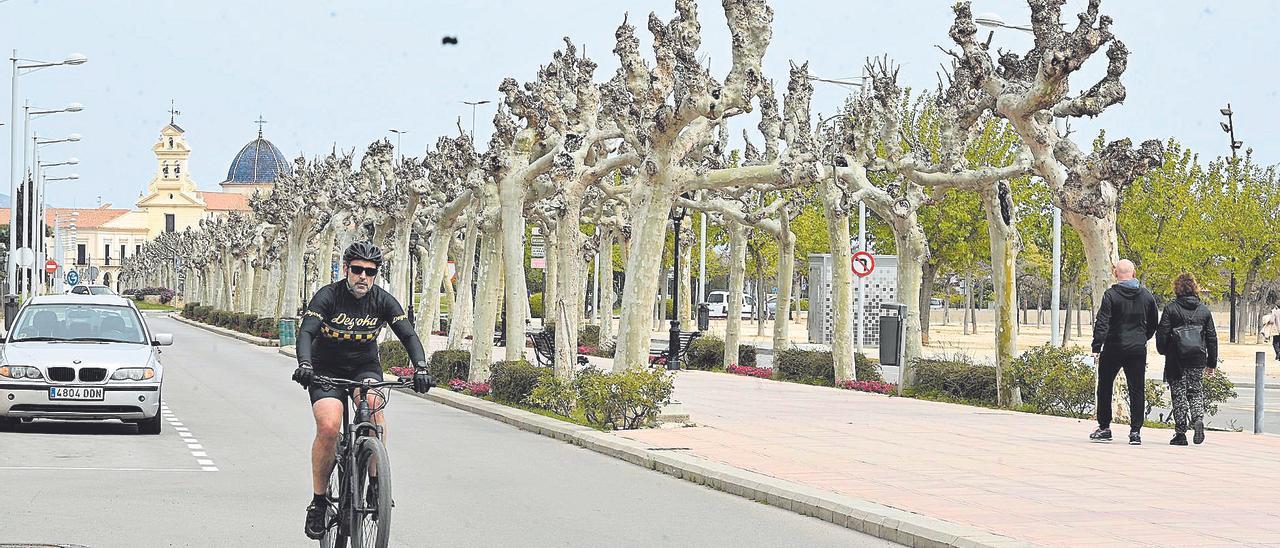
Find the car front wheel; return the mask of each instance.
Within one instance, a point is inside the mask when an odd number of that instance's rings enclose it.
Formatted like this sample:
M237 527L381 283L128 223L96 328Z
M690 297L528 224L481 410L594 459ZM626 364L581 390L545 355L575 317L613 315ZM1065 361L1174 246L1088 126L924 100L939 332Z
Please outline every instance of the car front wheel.
M162 418L160 414L158 414L151 418L142 420L138 422L138 430L139 434L150 435L157 435L161 433L162 423L161 425Z

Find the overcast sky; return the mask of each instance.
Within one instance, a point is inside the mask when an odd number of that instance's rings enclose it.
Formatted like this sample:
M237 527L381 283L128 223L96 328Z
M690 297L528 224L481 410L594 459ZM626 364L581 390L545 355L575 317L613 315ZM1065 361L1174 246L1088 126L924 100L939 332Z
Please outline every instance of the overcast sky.
M417 156L440 135L454 133L458 117L469 129L471 110L460 101L495 98L503 76L529 81L568 35L599 63L596 81L606 80L616 68L613 33L627 10L647 52L649 43L644 21L651 10L666 20L674 14L671 1L560 1L222 0L211 2L9 0L0 2L0 46L25 58L58 59L73 51L89 57L87 65L42 70L21 77L19 97L43 108L83 102L84 112L49 116L32 123L40 135L58 138L76 131L82 142L47 146L42 154L50 162L78 156L80 166L51 168L59 174L78 172L82 179L50 185L49 200L59 206L94 206L98 199L131 208L153 173L154 157L150 151L174 99L193 151L190 172L202 190L217 190L235 153L256 136L258 115L268 120L264 134L288 156L325 154L333 146L361 151L374 139L392 136L388 128L404 128L403 150ZM1115 19L1114 31L1133 51L1124 78L1129 98L1097 119L1076 124L1078 140L1087 143L1100 127L1111 137L1160 138L1174 136L1208 157L1228 152L1218 110L1229 101L1236 113L1236 134L1265 163L1280 162L1279 138L1270 128L1280 117L1274 59L1280 40L1274 27L1280 4L1262 0L1196 1L1108 0L1101 9ZM936 71L947 58L935 45L949 46L950 1L774 1L775 20L765 73L785 87L788 60L809 60L812 74L830 78L857 76L867 57L887 54L902 66L901 83L920 89L936 86ZM728 34L719 2L699 0L703 50L721 79L729 58ZM975 0L974 13L996 12L1008 23L1026 24L1030 15L1025 3L1014 0ZM832 113L848 91L839 86L818 85L813 112ZM1072 82L1073 91L1091 86L1106 68L1101 51ZM1023 52L1031 38L1016 30L997 31L996 45ZM493 104L477 111L477 136L485 139ZM1062 18L1071 26L1085 1L1070 0ZM457 36L457 46L441 46L444 35ZM0 164L7 175L9 154L0 154ZM7 106L9 85L3 85L0 94Z

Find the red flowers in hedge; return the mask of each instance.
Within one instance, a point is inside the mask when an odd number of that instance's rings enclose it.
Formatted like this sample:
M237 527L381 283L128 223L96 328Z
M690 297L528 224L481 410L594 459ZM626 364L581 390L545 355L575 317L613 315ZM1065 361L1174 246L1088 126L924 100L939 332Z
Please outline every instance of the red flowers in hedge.
M884 394L890 394L896 391L896 385L889 383L878 381L854 381L850 380L837 383L840 388L851 390Z
M460 379L453 379L448 383L451 390L458 392L463 392L475 396L482 397L488 395L491 389L490 384L486 382L471 382Z
M766 368L746 366L739 366L732 363L727 369L728 372L734 374L750 376L767 379L771 379L773 376L773 368Z

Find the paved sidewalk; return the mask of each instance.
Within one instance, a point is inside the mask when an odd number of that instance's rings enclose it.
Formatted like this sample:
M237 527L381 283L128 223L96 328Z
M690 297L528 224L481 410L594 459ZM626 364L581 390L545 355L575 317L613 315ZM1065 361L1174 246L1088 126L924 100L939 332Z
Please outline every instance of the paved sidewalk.
M1125 445L1123 424L1116 429L1118 440L1107 445L1086 441L1094 425L1090 421L1042 416L883 396L708 372L684 371L677 375L675 396L697 423L698 427L621 432L621 436L662 448L688 448L678 451L767 475L1044 545L1063 546L1215 546L1280 545L1280 442L1280 438L1210 431L1204 446L1174 447L1167 445L1172 430L1146 429L1143 447Z

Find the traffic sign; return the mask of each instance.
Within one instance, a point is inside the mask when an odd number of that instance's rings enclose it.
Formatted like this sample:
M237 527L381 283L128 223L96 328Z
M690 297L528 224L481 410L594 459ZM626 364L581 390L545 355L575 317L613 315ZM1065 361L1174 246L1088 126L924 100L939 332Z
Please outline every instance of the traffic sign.
M90 266L87 270L87 277L90 281L92 283L96 282L98 278L99 270L96 266Z
M30 247L21 247L16 250L14 259L17 265L26 268L31 267L34 263L35 259L35 255Z
M873 255L864 251L859 251L853 255L851 267L854 274L860 277L865 277L869 275L874 271L875 265L875 260Z
M45 264L45 273L52 274L56 272L59 266L57 262L53 259L49 259Z
M66 284L73 286L77 285L80 281L80 274L75 270L69 270L66 275Z

